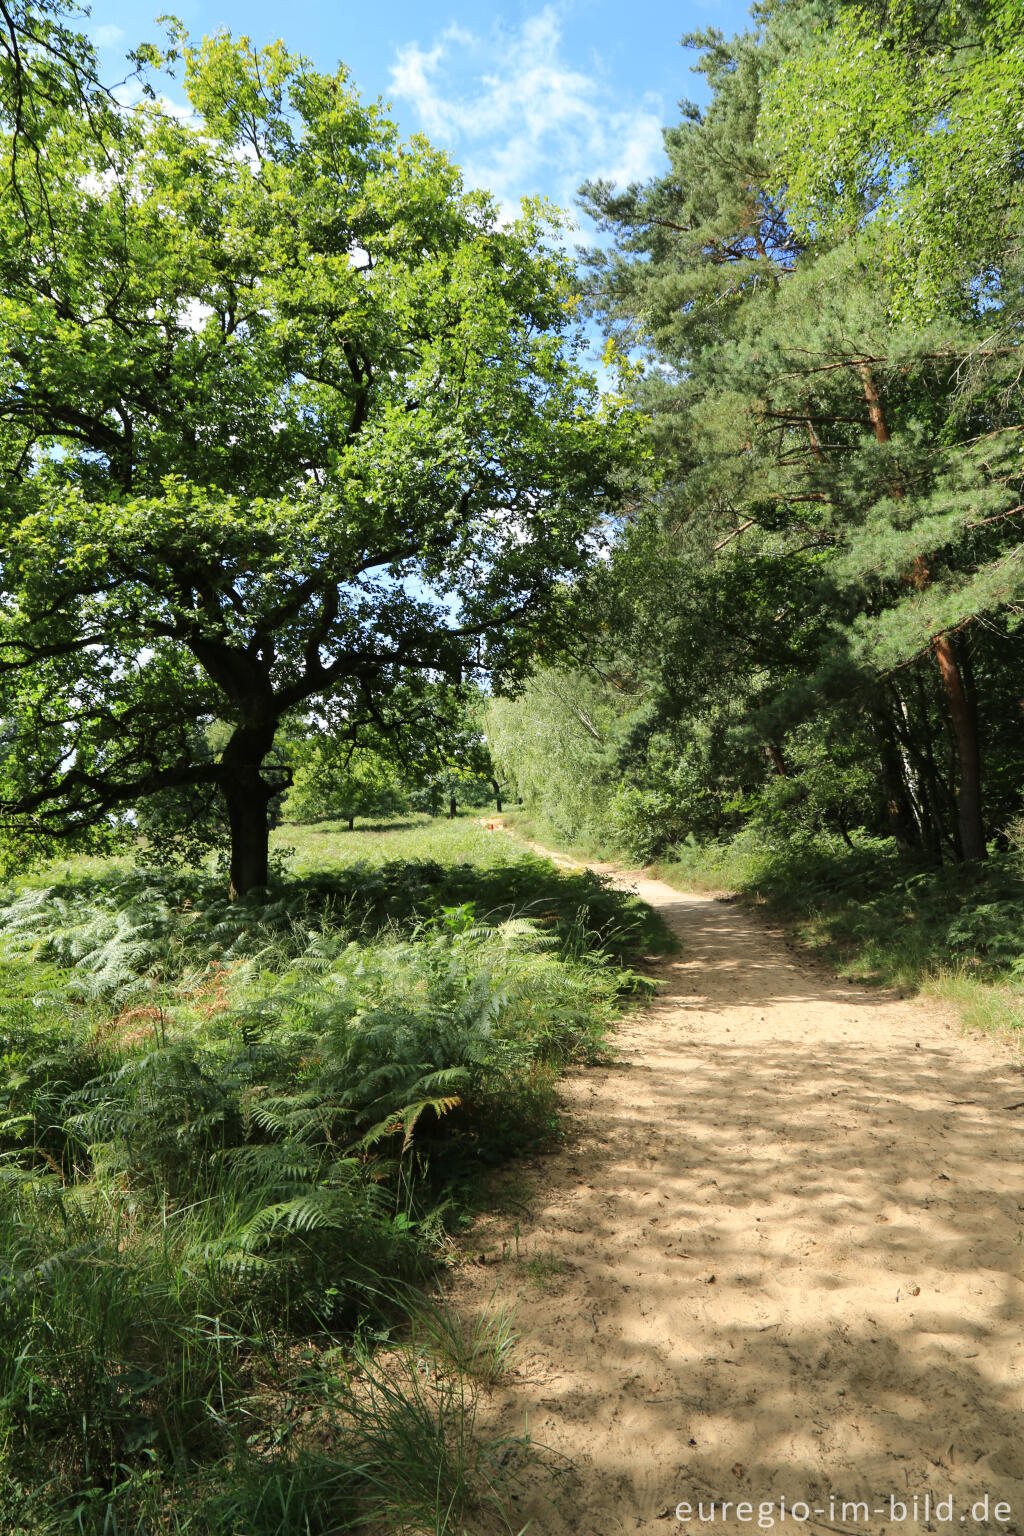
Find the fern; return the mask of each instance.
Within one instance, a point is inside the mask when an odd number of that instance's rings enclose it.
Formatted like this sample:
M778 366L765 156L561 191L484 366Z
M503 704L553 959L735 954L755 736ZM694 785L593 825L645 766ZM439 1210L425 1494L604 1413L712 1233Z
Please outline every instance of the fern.
M28 1268L7 1277L5 1282L0 1282L0 1305L7 1305L16 1298L36 1293L56 1276L71 1266L80 1264L84 1259L94 1259L101 1252L103 1245L99 1240L93 1239L75 1245L60 1252L50 1254L44 1259Z
M374 1147L383 1139L402 1133L403 1137L401 1150L403 1155L408 1151L412 1143L414 1130L422 1114L429 1109L438 1119L462 1102L458 1095L428 1097L404 1106L400 1112L386 1118L370 1128L360 1139L357 1144L363 1151Z

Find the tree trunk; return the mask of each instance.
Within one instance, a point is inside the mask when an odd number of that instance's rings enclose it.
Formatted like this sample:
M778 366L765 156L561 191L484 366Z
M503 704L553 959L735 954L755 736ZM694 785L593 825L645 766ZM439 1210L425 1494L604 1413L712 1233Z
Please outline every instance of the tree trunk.
M494 794L496 806L496 813L501 814L503 809L502 802L500 785L497 780L492 780L491 783Z
M857 366L857 371L861 378L866 402L873 431L877 441L885 443L890 441L890 434L881 397L868 362L860 362Z
M909 711L903 705L907 752L916 769L916 786L927 847L940 866L944 861L945 851L944 840L948 842L954 861L959 861L959 834L956 826L957 808L954 794L936 761L934 733L922 669L916 668L914 674L920 742L916 741L911 727ZM943 727L951 731L947 709L940 707L939 713Z
M940 670L959 760L959 789L957 799L957 830L960 856L967 863L987 857L981 807L980 753L974 709L967 696L952 642L947 635L939 635L932 642ZM874 434L878 443L888 443L891 439L882 399L869 365L862 361L857 365ZM921 557L916 561L912 583L919 590L928 585L929 573ZM894 485L894 494L900 498L904 493L902 483Z
M766 744L765 751L775 768L778 775L784 777L788 777L784 760L780 748L775 744L770 742Z
M942 831L943 823L938 795L940 790L931 753L928 711L918 676L917 683L919 721L925 744L924 753L914 737L911 715L905 700L890 679L889 688L894 702L888 717L891 722L894 764L902 782L906 809L915 828L916 851L927 855L940 867L943 863Z
M355 818L353 814L348 817L348 829L350 832L354 830L354 822Z
M222 783L227 805L231 841L230 870L230 894L233 901L256 889L265 888L268 882L269 830L267 810L269 795L258 768L250 765L245 771L234 766L231 776Z
M980 754L974 711L967 695L953 645L948 635L940 635L933 643L945 692L954 733L959 761L958 819L959 837L963 861L970 862L984 859L987 853L981 807L981 785Z
M456 820L457 812L457 804L455 795L451 795L449 799L449 812L448 819Z
M239 724L225 746L221 758L220 786L226 801L231 840L230 871L230 894L233 901L254 890L265 888L268 882L269 842L268 806L277 789L263 780L261 767L274 742L275 722L271 717Z
M841 835L846 845L852 852L856 851L855 846L851 838L844 818L840 813L836 813L836 821Z
M905 853L921 853L927 841L921 808L915 795L910 762L901 742L898 720L888 708L879 707L875 713L881 780L885 798L890 830L899 851ZM902 701L898 700L897 708L902 709Z

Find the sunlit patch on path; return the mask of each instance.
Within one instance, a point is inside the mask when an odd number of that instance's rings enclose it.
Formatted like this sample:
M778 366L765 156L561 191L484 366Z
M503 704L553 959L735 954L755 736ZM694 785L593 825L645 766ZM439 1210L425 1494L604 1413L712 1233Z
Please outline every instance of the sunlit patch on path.
M502 1294L518 1300L523 1342L516 1375L490 1402L493 1422L513 1431L527 1414L531 1436L568 1460L570 1470L540 1472L516 1508L539 1532L585 1536L674 1529L676 1503L727 1499L733 1507L715 1531L755 1531L757 1502L809 1501L809 1529L912 1530L884 1516L842 1520L841 1503L952 1497L957 1529L979 1529L969 1510L984 1495L1013 1509L1001 1529L1024 1532L1024 1079L1008 1045L961 1034L930 1007L829 979L800 965L743 909L642 878L621 877L662 913L681 939L681 954L659 967L664 985L651 1008L623 1022L616 1065L579 1073L566 1086L572 1133L565 1149L538 1163L526 1194L529 1216L487 1218L473 1240L497 1265L506 1252ZM489 1264L464 1271L465 1292L492 1290L498 1271ZM734 1518L744 1500L754 1502L754 1521Z

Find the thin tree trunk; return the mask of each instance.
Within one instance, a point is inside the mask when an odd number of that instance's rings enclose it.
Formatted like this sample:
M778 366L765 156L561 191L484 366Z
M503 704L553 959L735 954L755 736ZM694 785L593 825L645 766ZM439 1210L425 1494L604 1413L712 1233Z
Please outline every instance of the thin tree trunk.
M847 826L844 818L838 811L836 814L836 822L842 838L847 846L852 852L856 851L855 846L849 834Z
M974 711L965 689L961 671L952 642L948 635L940 635L934 640L933 645L945 691L955 738L959 764L958 823L962 857L966 863L981 860L987 855L981 805L981 784L980 753Z
M896 746L908 803L918 830L919 851L928 853L940 867L943 862L942 837L942 820L937 808L936 797L937 781L929 744L928 754L923 756L914 740L911 716L905 700L895 685L890 682L890 690L894 700L892 721ZM920 677L917 677L918 706L926 742L930 743L928 710L921 686Z
M353 815L348 817L348 830L353 832L354 828L354 823L355 817Z
M857 370L862 380L863 390L868 407L870 421L877 441L884 443L889 442L891 437L886 420L883 403L868 362L862 362L857 365Z
M891 833L899 850L908 853L918 851L921 846L921 831L913 809L913 802L906 784L899 750L889 730L889 723L883 711L879 710L876 716L878 735L880 771Z
M765 748L766 753L773 764L779 776L788 777L785 764L780 748L776 744L769 742Z
M449 799L449 812L448 819L456 820L457 812L457 804L455 795L451 795Z
M501 815L503 808L499 781L492 779L491 783L494 794L496 806L496 812Z
M915 678L924 747L915 750L920 778L920 793L925 815L924 823L928 845L941 865L944 857L943 836L948 839L955 861L960 859L957 825L957 809L955 797L946 777L940 771L936 760L931 715L925 693L924 682L919 669ZM949 728L948 711L942 715L943 723ZM911 739L908 719L908 742Z

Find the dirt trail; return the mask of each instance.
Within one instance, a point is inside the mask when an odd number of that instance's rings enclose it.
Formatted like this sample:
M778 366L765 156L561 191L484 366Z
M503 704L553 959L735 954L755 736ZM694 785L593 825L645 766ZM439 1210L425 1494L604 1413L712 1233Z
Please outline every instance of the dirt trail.
M526 1175L529 1216L519 1218L519 1262L505 1265L500 1294L516 1302L523 1333L515 1374L484 1405L485 1427L516 1433L526 1412L531 1436L568 1461L559 1476L540 1469L516 1506L532 1532L584 1536L678 1529L676 1503L694 1504L690 1530L709 1531L695 1505L716 1500L716 1532L757 1532L758 1503L772 1504L779 1534L800 1528L777 1502L808 1501L809 1531L1024 1530L1024 1078L1008 1045L962 1035L932 1007L835 981L801 965L745 910L709 897L683 894L657 881L622 875L676 930L683 950L662 967L663 986L652 1007L623 1021L615 1066L574 1074L565 1085L572 1132L565 1150L540 1160ZM473 1242L490 1262L462 1270L462 1302L484 1301L499 1277L493 1258L515 1248L513 1216L494 1215L481 1222ZM924 1493L954 1500L950 1519L924 1519ZM890 1496L907 1505L906 1520L892 1518ZM735 1516L741 1501L753 1501L752 1519ZM989 1494L990 1522L972 1505ZM1009 1516L992 1518L998 1500L1011 1505ZM870 1513L841 1509L863 1499Z

